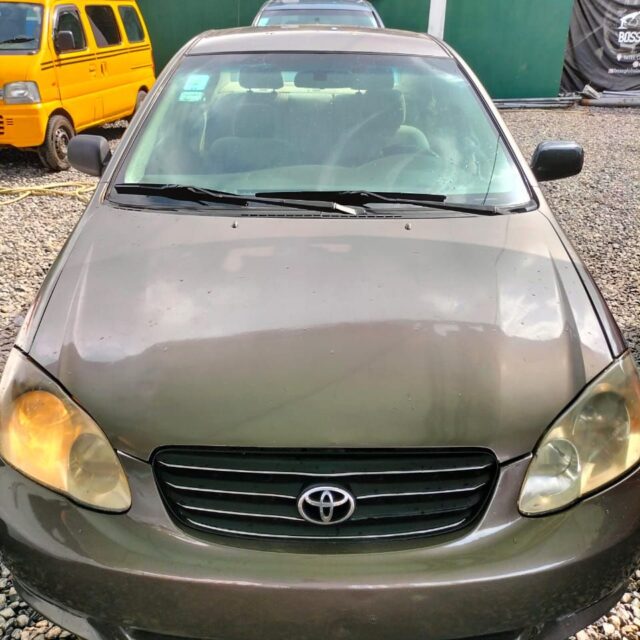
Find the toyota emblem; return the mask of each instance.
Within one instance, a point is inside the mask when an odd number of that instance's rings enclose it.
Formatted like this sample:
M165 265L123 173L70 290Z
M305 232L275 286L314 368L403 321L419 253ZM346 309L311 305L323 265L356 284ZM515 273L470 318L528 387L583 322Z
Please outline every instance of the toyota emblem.
M355 499L351 493L337 486L315 486L307 489L301 494L298 500L298 510L301 516L308 522L319 525L335 525L346 521L352 516L355 510Z

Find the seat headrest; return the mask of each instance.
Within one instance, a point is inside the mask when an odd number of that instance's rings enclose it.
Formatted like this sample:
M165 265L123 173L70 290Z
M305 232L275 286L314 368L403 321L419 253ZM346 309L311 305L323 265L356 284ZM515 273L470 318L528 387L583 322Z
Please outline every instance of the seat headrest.
M347 71L306 70L298 72L295 77L294 82L295 86L299 88L313 88L318 89L341 88L351 88L353 81L353 74Z
M239 82L240 86L246 89L267 89L276 90L284 87L283 77L281 71L269 65L243 67L239 73Z
M376 91L370 90L362 97L363 101L361 106L362 132L368 132L371 136L384 135L396 132L406 119L406 102L403 94L396 90L388 90Z
M365 91L375 91L390 90L394 89L395 83L395 77L393 69L382 67L377 68L371 67L367 69L354 74L353 83L352 88Z

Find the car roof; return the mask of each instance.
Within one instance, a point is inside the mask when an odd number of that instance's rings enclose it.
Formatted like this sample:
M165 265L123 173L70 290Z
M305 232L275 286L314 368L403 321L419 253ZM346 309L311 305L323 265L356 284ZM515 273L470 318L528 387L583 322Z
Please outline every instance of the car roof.
M186 55L200 55L220 53L268 52L292 51L303 52L339 52L372 53L429 56L443 58L452 57L439 41L429 35L396 30L352 27L318 26L303 26L291 28L279 28L275 29L250 27L234 29L209 31L201 34L191 46Z
M296 9L311 10L331 10L329 9L356 11L369 12L373 12L373 6L366 0L270 0L262 7L261 11L272 11Z

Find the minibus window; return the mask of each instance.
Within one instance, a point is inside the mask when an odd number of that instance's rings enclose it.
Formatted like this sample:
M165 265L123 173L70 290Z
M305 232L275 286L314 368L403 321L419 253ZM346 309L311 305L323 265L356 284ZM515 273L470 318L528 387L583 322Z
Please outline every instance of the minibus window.
M29 3L0 2L0 52L22 52L35 51L39 49L42 26L42 6Z
M62 31L67 31L72 33L74 42L74 50L84 50L86 47L86 39L77 8L64 8L58 11L55 29L55 34Z
M121 44L121 35L117 24L115 15L111 7L103 5L94 5L92 6L87 6L86 10L98 48L99 47L106 47Z
M134 7L130 6L122 5L119 8L120 15L124 26L128 41L131 43L144 41L145 36L144 31L140 20Z

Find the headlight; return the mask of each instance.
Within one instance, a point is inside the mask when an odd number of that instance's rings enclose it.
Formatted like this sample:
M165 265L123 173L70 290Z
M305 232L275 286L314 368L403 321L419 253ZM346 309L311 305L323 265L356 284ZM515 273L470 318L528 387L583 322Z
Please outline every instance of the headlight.
M4 85L4 100L6 104L33 104L41 102L38 86L35 82L13 82Z
M640 380L631 355L626 354L615 362L588 386L568 410L563 413L543 438L538 446L528 470L520 495L519 508L524 515L536 515L559 510L594 492L623 475L640 462Z
M31 479L69 497L81 504L102 510L118 512L126 511L131 506L131 495L126 477L116 454L106 437L89 415L78 406L63 390L20 352L14 348L9 357L0 385L0 455L6 462Z

